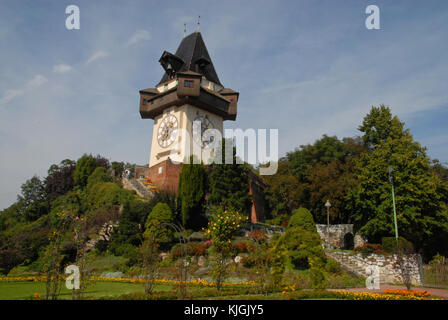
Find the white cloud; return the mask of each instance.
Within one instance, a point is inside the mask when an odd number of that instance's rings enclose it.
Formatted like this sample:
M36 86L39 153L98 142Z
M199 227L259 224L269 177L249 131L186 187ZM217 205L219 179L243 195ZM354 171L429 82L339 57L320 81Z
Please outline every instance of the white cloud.
M34 88L38 87L47 82L48 82L48 79L41 75L36 75L27 83L27 87L30 88Z
M0 99L0 104L5 104L9 102L15 98L16 97L21 95L22 93L22 91L20 90L14 90L10 89L12 90L7 90Z
M53 72L61 74L66 73L72 70L72 67L70 65L64 64L53 65Z
M96 52L87 60L86 64L89 64L98 59L106 57L110 54L109 53L105 51L101 50Z
M45 83L48 82L48 79L42 75L38 74L39 75L35 75L32 79L27 82L25 86L21 89L12 89L6 90L2 97L0 99L0 104L5 104L11 101L15 98L21 96L25 94L29 91L35 88L39 87Z
M139 30L135 32L128 41L126 45L128 46L136 44L139 42L143 41L147 41L151 39L151 35L149 31L145 30Z

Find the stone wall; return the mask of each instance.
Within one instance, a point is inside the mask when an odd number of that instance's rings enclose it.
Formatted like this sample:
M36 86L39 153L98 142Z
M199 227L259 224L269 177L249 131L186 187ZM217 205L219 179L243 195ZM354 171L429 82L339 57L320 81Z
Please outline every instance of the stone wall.
M327 251L328 256L336 260L348 268L352 267L352 271L358 270L357 273L363 276L368 276L366 273L366 268L370 266L377 266L379 270L380 282L383 283L403 283L403 276L402 269L397 261L398 257L397 255L387 255L371 254L367 256L363 256L362 254L353 254L345 252L332 252L330 255ZM409 276L413 285L424 285L423 273L421 256L418 254L414 254L410 255L403 256L403 263L406 267L406 272Z
M334 247L339 248L353 249L355 247L362 245L367 242L365 238L358 234L354 234L353 229L353 224L340 224L330 225L329 230L329 241L327 238L327 224L316 224L317 231L319 234L322 240L328 243Z

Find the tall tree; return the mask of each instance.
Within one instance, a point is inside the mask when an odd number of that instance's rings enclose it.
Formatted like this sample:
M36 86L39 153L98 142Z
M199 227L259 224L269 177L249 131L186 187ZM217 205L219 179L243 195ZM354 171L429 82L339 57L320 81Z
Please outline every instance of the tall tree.
M430 167L430 161L426 154L426 150L415 141L409 131L403 129L404 123L400 122L396 116L392 117L390 109L382 106L378 108L373 108L364 120L362 129L368 137L363 137L373 151L362 154L355 164L355 176L357 183L348 194L348 209L353 212L357 228L368 237L370 241L379 243L382 237L394 235L393 213L391 191L391 185L388 179L388 167L392 167L394 171L393 177L399 234L412 242L417 249L429 249L429 245L436 234L446 234L448 230L448 217L443 199L442 184L440 178L434 174Z
M182 223L184 227L192 228L196 228L204 226L206 222L204 215L203 217L204 209L204 199L206 191L206 172L202 164L194 164L191 157L190 162L191 163L183 164L181 173L180 173L178 185L178 196L180 203L180 207Z
M76 164L76 168L74 172L74 181L75 185L77 185L81 187L85 187L87 185L88 179L88 178L93 172L95 170L96 164L95 158L91 155L84 154L77 162Z
M242 213L249 214L252 202L249 192L249 171L251 170L248 164L238 164L236 158L236 150L234 146L233 149L232 164L225 164L225 141L223 138L222 151L217 157L222 157L221 163L213 163L211 167L211 172L209 176L210 194L208 201L210 205L218 205L227 209L234 209Z
M285 158L279 159L277 173L273 175L261 176L266 185L265 195L269 206L271 217L275 220L274 222L279 224L289 216L294 209L298 208L300 204L304 202L304 185L300 183L299 179L291 171L289 167L289 161Z
M389 138L393 139L397 139L406 135L409 135L409 129L404 130L404 123L399 120L397 116L392 116L391 109L382 104L378 107L372 106L369 114L364 117L362 125L358 126L358 130L364 133L362 138L367 147L374 149Z
M76 162L76 168L74 172L74 184L83 188L87 185L88 179L89 177L97 167L102 167L106 169L110 169L110 165L109 161L105 158L98 155L95 157L90 154L85 154Z
M45 189L49 199L51 201L62 195L66 194L69 191L74 187L74 181L73 176L76 166L76 162L68 159L64 159L59 165L53 165L49 168L47 177L45 179Z
M314 142L314 144L302 145L298 148L297 148L292 152L287 153L287 157L291 171L303 182L307 181L310 166L316 163L326 164L335 159L342 159L344 156L344 143L335 136L330 137L324 134L321 139Z
M37 176L33 176L33 177L25 182L21 187L21 195L18 196L20 211L27 220L35 220L41 216L47 213L49 209L49 205L47 199L47 195L45 191L45 186L41 179Z

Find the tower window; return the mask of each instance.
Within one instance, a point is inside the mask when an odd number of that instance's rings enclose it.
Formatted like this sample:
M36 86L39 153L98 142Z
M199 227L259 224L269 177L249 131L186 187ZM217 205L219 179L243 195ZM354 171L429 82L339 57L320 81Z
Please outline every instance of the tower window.
M184 87L189 88L194 88L194 81L192 80L184 80L183 85Z

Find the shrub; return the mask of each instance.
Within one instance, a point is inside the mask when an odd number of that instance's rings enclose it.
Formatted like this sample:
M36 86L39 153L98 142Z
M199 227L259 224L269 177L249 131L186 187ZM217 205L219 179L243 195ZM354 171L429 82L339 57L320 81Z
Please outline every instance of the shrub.
M364 244L355 248L354 251L356 253L360 253L364 256L366 256L374 253L377 254L382 254L382 255L386 254L386 252L382 250L382 246L379 244L373 244L368 243Z
M325 270L330 273L337 274L339 274L341 271L341 267L338 262L332 259L327 259L327 264L326 262Z
M96 166L95 160L93 156L91 155L84 154L80 159L78 159L74 173L74 184L82 187L86 187L88 178L91 175L94 170Z
M199 243L193 242L192 244L191 242L188 250L188 254L191 255L197 256L197 257L206 255L207 250L207 246L203 243Z
M309 272L311 283L311 287L314 289L321 289L325 288L326 284L326 280L324 275L321 270L315 268L311 268Z
M248 256L242 257L241 262L245 268L253 268L256 264L256 259L251 255Z
M253 241L259 241L257 242L263 241L267 239L266 233L262 230L254 230L248 234L248 238L255 240Z
M284 243L284 244L288 251L289 260L296 269L307 269L311 267L321 268L325 266L326 260L325 254L321 245L320 237L316 231L312 232L298 227L287 229L286 233L280 237L278 241Z
M107 172L106 168L102 167L97 167L89 177L88 176L87 183L87 190L90 190L95 184L103 182L111 182L113 181L113 177Z
M144 237L148 238L153 234L156 242L161 243L168 243L172 241L173 235L173 230L166 226L160 225L163 223L168 223L172 222L173 218L171 210L169 206L165 203L160 202L155 205L148 217L146 222L145 227Z
M171 260L175 260L184 256L185 249L183 244L177 243L171 248L170 255ZM187 250L187 255L191 255L192 253L191 244L189 246L188 244L186 248Z
M236 249L237 253L247 253L247 252L255 250L255 246L251 243L247 241L241 241L234 244L234 248Z
M315 223L312 214L305 208L300 208L293 211L293 214L289 220L287 228L292 228L299 227L305 230L312 232L317 232L316 229Z
M104 240L100 240L96 243L95 247L98 251L98 252L102 253L106 251L108 247L109 242Z
M407 253L413 251L413 247L412 243L405 239L406 238L400 237L398 239L398 248L397 247L397 242L395 238L396 237L383 237L382 240L382 250L383 250L388 253L397 253L397 249L401 249L399 250L403 251Z
M122 204L132 198L132 192L123 189L115 183L111 182L99 182L93 185L92 185L88 192L87 197L87 205L90 210L109 208L113 206Z

